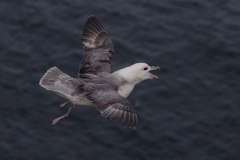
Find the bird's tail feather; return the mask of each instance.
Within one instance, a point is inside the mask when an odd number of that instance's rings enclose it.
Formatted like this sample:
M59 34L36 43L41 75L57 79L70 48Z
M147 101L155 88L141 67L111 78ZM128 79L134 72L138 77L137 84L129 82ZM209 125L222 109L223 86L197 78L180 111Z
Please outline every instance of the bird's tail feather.
M39 85L48 90L52 91L60 96L65 97L63 98L69 99L71 95L74 91L76 83L75 84L74 78L71 77L61 71L56 67L52 67L47 71L41 79L39 83Z

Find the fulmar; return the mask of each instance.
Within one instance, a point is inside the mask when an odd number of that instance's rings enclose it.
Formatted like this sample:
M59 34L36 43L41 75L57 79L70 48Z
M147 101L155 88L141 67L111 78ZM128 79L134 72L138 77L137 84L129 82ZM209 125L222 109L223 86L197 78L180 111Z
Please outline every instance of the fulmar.
M79 67L78 78L73 78L59 70L57 67L52 67L44 74L39 83L43 87L68 100L67 102L59 106L63 107L72 102L72 104L66 114L53 120L52 125L53 126L60 121L66 118L69 114L72 108L76 105L94 107L98 109L103 117L109 119L127 127L134 128L138 128L138 118L133 106L131 104L126 98L128 97L136 84L147 79L159 78L148 71L160 69L159 65L150 67L147 63L137 63L130 66L111 73L110 64L114 51L114 45L106 30L96 17L92 15L88 18L83 31L81 41L84 45L84 54Z

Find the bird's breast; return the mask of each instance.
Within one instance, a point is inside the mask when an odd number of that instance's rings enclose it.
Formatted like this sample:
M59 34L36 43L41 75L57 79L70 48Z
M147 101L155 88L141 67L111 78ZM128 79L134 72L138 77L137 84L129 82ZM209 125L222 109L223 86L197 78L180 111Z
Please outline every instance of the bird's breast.
M118 89L117 91L122 97L127 98L133 89L134 87L134 85L130 84L123 84L125 85L121 85Z

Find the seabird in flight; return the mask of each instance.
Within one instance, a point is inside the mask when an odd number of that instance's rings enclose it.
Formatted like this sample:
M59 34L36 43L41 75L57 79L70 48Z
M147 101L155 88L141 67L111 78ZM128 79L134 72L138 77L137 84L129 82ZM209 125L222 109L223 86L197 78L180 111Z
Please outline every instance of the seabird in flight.
M130 102L126 99L133 89L136 84L147 79L159 78L148 71L160 69L159 65L150 67L147 63L138 63L111 73L110 67L110 63L114 50L114 46L106 30L96 17L92 15L88 18L84 28L81 41L84 45L84 54L79 67L78 78L73 78L62 72L57 67L53 67L48 70L41 79L39 84L46 89L51 91L62 97L67 99L68 101L59 107L63 107L72 102L72 104L67 113L60 117L53 120L52 125L53 126L60 121L66 118L74 106L77 105L92 107L96 107L100 111L101 115L107 119L109 119L127 127L134 128L138 128L138 118L133 107Z

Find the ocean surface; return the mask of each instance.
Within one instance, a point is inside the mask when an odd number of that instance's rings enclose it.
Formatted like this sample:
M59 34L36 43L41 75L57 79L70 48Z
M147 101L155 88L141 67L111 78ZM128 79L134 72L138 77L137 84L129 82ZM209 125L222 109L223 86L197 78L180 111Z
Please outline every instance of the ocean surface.
M240 0L200 0L132 0L128 1L112 0L104 1L60 0L1 0L0 6L0 160L106 160L240 160ZM68 118L51 128L52 120L66 113L69 107L60 108L59 105L67 101L39 86L39 80L49 68L56 66L65 73L73 77L77 77L78 69L83 53L83 46L80 42L83 26L90 15L95 15L105 27L111 37L115 47L115 52L111 62L112 72L139 62L145 62L151 65L158 65L163 69L151 72L160 78L156 80L147 80L135 86L128 99L135 108L139 118L139 126L137 130L127 128L103 118L97 109L80 106L74 107Z

